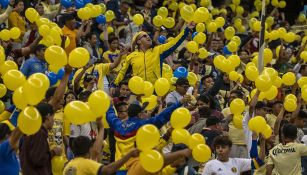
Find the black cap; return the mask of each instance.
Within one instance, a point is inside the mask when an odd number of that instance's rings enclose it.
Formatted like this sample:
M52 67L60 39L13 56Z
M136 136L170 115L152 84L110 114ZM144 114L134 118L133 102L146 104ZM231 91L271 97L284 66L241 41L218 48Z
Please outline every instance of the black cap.
M285 124L283 127L283 134L285 138L294 139L292 140L296 139L297 135L297 127L295 125L291 124Z
M133 103L129 105L128 110L128 116L130 117L134 117L138 115L140 113L145 110L145 109L148 105L149 104L148 102L144 102L142 106L139 104Z
M219 123L221 123L221 120L218 118L214 116L210 116L208 119L207 117L206 124L207 127L218 124Z
M180 85L178 86L183 85L189 85L189 81L185 78L181 77L177 79L176 84L176 85Z

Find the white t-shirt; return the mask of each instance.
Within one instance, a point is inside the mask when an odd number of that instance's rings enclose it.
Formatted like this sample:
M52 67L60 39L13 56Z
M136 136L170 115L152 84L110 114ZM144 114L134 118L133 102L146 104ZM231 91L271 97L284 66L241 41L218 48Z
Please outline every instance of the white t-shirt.
M206 164L202 175L240 175L242 171L243 172L250 170L251 170L251 159L237 158L229 158L229 161L227 162L222 162L216 159L212 160L207 163Z
M71 132L70 137L75 138L79 136L85 136L91 139L91 140L95 138L96 138L98 131L97 126L95 122L88 122L90 123L86 123L81 125L73 125L75 124L70 125L70 130Z

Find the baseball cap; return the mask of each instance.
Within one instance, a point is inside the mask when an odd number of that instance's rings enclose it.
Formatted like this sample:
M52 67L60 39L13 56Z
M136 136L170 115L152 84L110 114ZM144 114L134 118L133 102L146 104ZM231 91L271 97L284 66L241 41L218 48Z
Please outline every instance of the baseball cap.
M128 108L128 116L130 117L134 117L138 115L140 113L144 111L147 106L148 106L149 102L144 102L142 105L135 103L130 104Z
M189 85L189 81L185 78L181 77L177 79L176 84L177 85L181 86L182 85Z

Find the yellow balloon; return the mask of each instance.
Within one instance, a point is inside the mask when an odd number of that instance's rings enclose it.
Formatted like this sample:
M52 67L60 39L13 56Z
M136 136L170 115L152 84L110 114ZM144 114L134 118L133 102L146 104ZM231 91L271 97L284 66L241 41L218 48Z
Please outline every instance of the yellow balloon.
M231 39L231 41L234 41L239 47L241 43L241 41L240 37L236 36L233 36Z
M219 69L221 69L224 59L225 61L226 59L223 55L219 55L215 57L214 58L213 62L215 67Z
M138 149L142 151L145 151L150 150L155 147L159 144L160 135L159 131L156 126L155 126L151 124L147 124L138 129L138 130L136 134L136 144Z
M178 3L173 1L169 4L168 8L173 11L176 11L178 8Z
M291 72L288 72L282 76L283 84L287 85L288 86L292 86L296 81L296 79L295 74Z
M175 22L174 18L170 17L166 17L168 18L164 18L163 21L163 26L165 26L167 28L173 28L175 26Z
M204 48L199 48L198 53L199 53L198 58L203 59L207 58L209 55L208 51Z
M293 99L285 99L284 103L284 107L286 111L291 112L295 111L297 107L297 101L296 101Z
M189 82L190 85L193 86L195 85L198 80L198 79L197 75L193 72L188 72L188 77L187 78Z
M189 147L190 149L194 149L197 145L201 144L205 144L205 140L204 136L198 133L195 133L191 135L189 139Z
M185 127L190 123L191 119L191 115L188 109L182 107L177 109L172 113L170 121L172 127L176 129L183 128Z
M235 70L234 64L228 59L224 59L226 60L223 60L221 70L224 71L224 72L229 74L230 72Z
M41 25L39 28L39 34L44 37L45 37L49 34L50 30L49 26L44 24L45 25Z
M7 88L8 89L13 91L24 84L26 80L25 76L20 71L16 70L9 70L8 72L4 74L3 79L3 81L5 85Z
M173 76L173 71L171 67L167 64L163 63L162 72L162 77L167 79L171 79ZM145 95L146 97L146 94Z
M208 9L204 7L201 7L197 9L196 10L194 14L193 21L197 23L202 23L206 21L209 17L209 13Z
M153 20L153 24L157 27L161 27L163 24L163 17L158 15L154 17Z
M290 32L286 33L283 37L283 38L287 43L291 43L295 41L296 37L296 36L293 32Z
M230 41L227 45L228 50L231 52L236 52L238 50L238 46L236 42L232 41Z
M0 84L0 98L1 98L6 95L7 89L5 85L4 84Z
M113 33L114 33L114 28L110 26L107 27L108 34Z
M25 17L32 23L36 21L37 19L38 21L39 16L38 12L33 8L27 8L25 12Z
M107 22L111 22L114 18L115 16L114 12L111 10L107 10L105 13L106 20Z
M252 29L257 32L259 32L261 29L261 22L259 21L255 21L253 24Z
M167 79L165 78L160 78L157 80L156 81L154 85L154 88L157 95L162 97L162 96L166 95L170 88L170 85Z
M10 37L13 39L18 39L20 37L21 33L20 29L18 27L14 27L10 29Z
M297 101L297 99L295 95L293 94L288 94L285 98L285 100L290 99L294 99L292 100Z
M49 35L51 38L52 36L53 42L54 44L58 46L61 46L62 41L61 37L62 33L62 31L60 31L59 32L58 27L55 27L51 29Z
M0 39L2 39L4 41L9 41L10 39L10 31L6 29L2 29L4 30L1 30L0 35Z
M261 133L266 139L270 138L272 134L272 127L271 129L270 125L267 124L265 127L265 128Z
M194 41L189 41L186 45L187 50L192 53L196 53L198 50L198 44Z
M53 65L49 65L49 70L53 72L57 72L63 67L61 66Z
M89 61L90 57L90 55L87 49L86 49L82 47L77 47L79 48L76 48L70 52L68 60L68 63L71 67L78 68L84 67Z
M244 116L240 114L236 114L238 115L234 115L233 118L233 123L235 127L239 129L243 129L243 125L242 127L243 123L242 124Z
M172 132L172 140L174 144L184 144L188 145L189 143L190 134L186 129L182 129L180 128L178 129L174 129Z
M187 22L191 22L193 19L194 15L194 11L192 7L188 5L183 6L180 10L180 14L183 19Z
M272 82L269 76L267 75L259 75L257 79L255 80L255 84L257 89L263 92L267 91L271 88L272 84Z
M14 104L18 109L22 109L22 110L28 106L26 105L28 105L26 100L24 99L25 95L24 92L23 87L20 87L16 89L13 94L12 99Z
M235 66L233 67L238 67L240 65L241 61L239 56L237 55L232 55L227 58L232 62L232 64Z
M135 94L143 94L144 92L144 82L142 78L137 76L135 76L131 78L130 79L128 83L128 86L132 93L133 92Z
M1 46L0 47L0 66L3 62L4 63L6 57L5 54L4 48Z
M201 45L205 43L206 39L206 35L202 32L200 32L198 33L197 34L193 39L193 41L194 41L199 44Z
M304 51L300 53L300 58L304 60L306 63L307 59L307 51Z
M265 97L267 100L271 100L275 99L278 94L278 90L276 86L275 88L274 84L268 91L264 92Z
M232 101L230 104L230 109L231 113L236 115L237 113L237 115L242 113L243 112L245 108L245 104L243 100L239 98L237 98L233 100Z
M232 3L237 6L240 4L240 0L232 0Z
M23 88L26 99L29 105L35 105L42 101L45 97L45 92L46 94L47 89L44 88L44 84L43 81L37 78L30 78L32 79L28 79L24 84Z
M5 109L5 105L1 100L0 102L0 113L2 113Z
M271 49L267 48L265 48L263 53L264 55L264 63L266 64L271 62L273 57L273 51L272 53Z
M54 175L58 174L63 173L65 163L68 161L65 156L55 156L51 159L52 169L53 174L56 174Z
M144 97L148 97L152 95L154 91L154 87L151 82L147 81L144 81Z
M300 78L297 82L300 88L301 88L305 85L307 84L307 77L304 76Z
M286 2L284 1L279 1L278 3L278 7L281 8L285 8L286 6Z
M235 34L235 29L232 27L230 26L226 28L224 34L226 39L228 40L232 39L232 38Z
M6 61L1 64L0 65L0 73L3 75L10 70L18 70L18 66L17 65L14 61L8 60Z
M164 159L163 157L158 151L154 150L146 150L148 151L141 152L140 155L139 159L142 166L146 171L151 173L155 173L159 171L163 168L164 163Z
M88 106L89 104L91 111L97 116L95 117L100 117L104 115L109 108L110 106L110 99L108 95L108 94L101 90L96 90L89 96L88 101Z
M168 15L168 9L165 7L160 7L157 12L158 15L164 18L166 18Z
M278 76L278 78L277 76L274 82L273 80L273 85L277 87L277 88L281 87L282 83L283 83L282 79Z
M301 92L303 100L306 102L307 100L307 89L305 88L304 90L303 88Z
M234 82L238 81L239 77L239 74L235 71L231 71L229 74L229 79L232 81L236 81Z
M216 32L217 30L217 24L214 22L210 22L207 27L208 32Z
M34 107L32 106L28 106L30 107L26 107L23 111L21 111L18 117L17 124L18 127L21 131L22 132L27 135L32 135L36 133L40 128L42 123L42 119L40 114L38 110Z
M306 19L306 18L305 14L300 14L298 18L299 23L300 22L304 22Z
M83 7L85 8L80 8L77 12L78 17L82 20L89 20L90 19L92 15L91 11L89 7ZM108 21L108 18L107 19Z
M211 150L207 145L203 144L200 144L196 146L192 151L192 155L195 160L201 163L207 162L211 157Z
M263 72L263 74L268 75L270 77L271 81L273 81L274 82L278 76L278 72L273 68L265 68Z
M95 121L96 119L95 115L92 113L90 108L89 105L81 101L75 100L77 101L73 101L67 104L64 109L64 114L71 123L74 124L78 125L86 123L91 121Z
M102 7L99 5L93 5L91 8L92 12L92 16L90 16L94 18L97 17L101 14L103 13L101 13L102 11Z
M50 88L50 83L49 79L45 74L41 73L35 73L31 75L28 79L28 80L31 79L39 79L43 84L43 88L44 90L48 90L49 86Z
M223 27L225 24L225 19L222 17L217 17L215 20L216 23L218 28Z
M200 3L201 6L203 7L207 7L211 4L210 1L211 0L201 0Z
M149 103L145 109L148 110L153 110L157 105L157 100L158 100L157 96L153 95L149 96L151 97L145 98L143 96L142 101L142 103L147 102Z
M133 17L133 22L137 25L139 26L143 24L144 20L143 16L140 14L135 14Z
M50 64L51 65L56 65L57 67L61 67L67 64L67 57L66 53L63 48L62 48L59 46L51 46L47 48L45 52L45 58L46 62Z
M242 15L244 12L244 8L241 6L237 6L236 9L236 13L240 15Z
M196 26L196 31L199 32L204 32L205 30L205 24L203 23L198 23Z
M251 125L252 128L249 128L249 129L258 133L259 133L264 130L266 126L266 122L264 118L261 116L257 116L249 120L249 124L247 125Z
M37 26L40 27L42 25L48 25L48 27L50 23L51 23L49 19L47 18L40 17L39 19L35 21Z

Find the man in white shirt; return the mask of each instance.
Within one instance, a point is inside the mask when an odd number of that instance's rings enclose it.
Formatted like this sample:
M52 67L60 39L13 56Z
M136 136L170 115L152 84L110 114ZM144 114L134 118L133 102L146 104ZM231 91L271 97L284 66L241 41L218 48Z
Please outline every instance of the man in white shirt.
M180 102L180 101L187 92L190 86L188 80L185 78L181 77L179 78L178 78L175 85L176 87L176 89L168 94L166 97L165 101L167 106L171 106L173 104Z
M261 141L260 141L262 145L260 151L260 153L261 157L258 157L257 144L257 133L253 133L252 148L250 154L251 158L253 159L239 158L229 158L230 154L232 143L228 136L218 136L215 140L213 146L215 151L217 155L217 159L212 160L206 163L204 170L202 175L239 175L243 172L258 168L264 164L263 159L264 161L264 156L263 152L265 151L264 145L265 143L263 138L261 137Z

